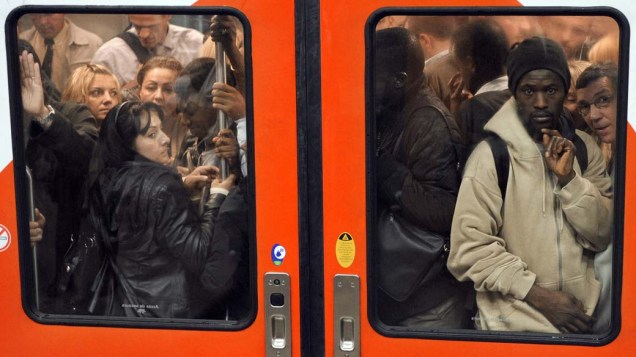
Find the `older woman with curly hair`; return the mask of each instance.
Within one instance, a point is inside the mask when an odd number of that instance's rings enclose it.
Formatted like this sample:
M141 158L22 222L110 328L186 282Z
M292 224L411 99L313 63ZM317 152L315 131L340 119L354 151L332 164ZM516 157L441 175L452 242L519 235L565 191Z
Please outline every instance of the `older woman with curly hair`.
M172 57L158 56L150 59L139 69L137 76L137 81L139 84L138 93L139 99L143 102L152 102L160 106L164 114L163 129L171 141L170 151L172 155L176 155L179 149L181 144L185 138L188 130L187 126L182 122L178 108L179 100L174 87L177 78L183 67L179 61Z

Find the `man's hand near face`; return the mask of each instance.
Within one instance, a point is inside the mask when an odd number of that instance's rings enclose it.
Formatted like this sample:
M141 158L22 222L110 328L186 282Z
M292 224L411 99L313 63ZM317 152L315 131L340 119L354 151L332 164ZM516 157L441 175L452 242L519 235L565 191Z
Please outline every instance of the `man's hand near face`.
M560 185L563 187L569 183L575 175L575 171L573 169L573 164L576 152L576 147L571 141L561 136L561 135L557 130L543 129L541 131L543 135L543 143L545 150L545 158L547 166L557 177Z

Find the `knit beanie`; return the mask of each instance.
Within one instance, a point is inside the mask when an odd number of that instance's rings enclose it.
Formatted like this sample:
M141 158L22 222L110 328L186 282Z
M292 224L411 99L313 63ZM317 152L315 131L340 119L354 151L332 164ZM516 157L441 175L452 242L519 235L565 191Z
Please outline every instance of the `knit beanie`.
M557 43L547 38L537 37L532 37L521 42L518 46L511 50L507 58L508 86L511 91L514 95L519 82L524 75L531 71L539 69L547 69L557 74L563 81L565 92L569 90L571 78L567 61L565 54L561 46Z

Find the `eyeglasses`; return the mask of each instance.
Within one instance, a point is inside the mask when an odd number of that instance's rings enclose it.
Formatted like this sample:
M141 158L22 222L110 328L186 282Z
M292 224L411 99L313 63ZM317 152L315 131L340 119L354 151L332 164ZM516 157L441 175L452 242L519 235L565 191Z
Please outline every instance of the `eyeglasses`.
M614 97L607 95L603 95L599 97L591 104L585 103L581 103L577 104L577 110L582 116L586 116L590 114L591 106L592 104L598 109L604 109L608 107L613 101Z

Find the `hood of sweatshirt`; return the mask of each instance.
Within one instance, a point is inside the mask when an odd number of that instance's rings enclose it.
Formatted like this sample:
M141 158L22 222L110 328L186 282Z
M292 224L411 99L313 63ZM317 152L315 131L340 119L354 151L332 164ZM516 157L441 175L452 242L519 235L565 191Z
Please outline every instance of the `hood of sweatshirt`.
M521 158L528 158L543 154L538 149L537 144L529 134L517 112L517 104L515 98L511 97L484 127L485 131L492 132L496 134L506 142L510 151L511 155ZM571 140L575 137L575 128L568 119L569 113L564 109L561 113L557 123L556 129L560 132L562 136Z

